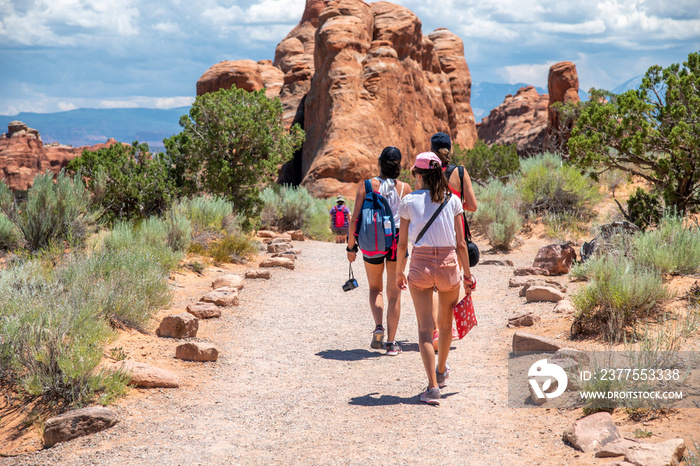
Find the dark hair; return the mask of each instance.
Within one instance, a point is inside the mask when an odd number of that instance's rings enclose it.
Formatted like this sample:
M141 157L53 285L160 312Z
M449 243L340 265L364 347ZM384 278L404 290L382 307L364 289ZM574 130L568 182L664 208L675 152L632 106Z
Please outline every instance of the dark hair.
M395 179L400 176L401 168L400 161L401 163L401 153L398 148L391 146L383 149L383 150L379 158L380 170L380 174L389 178Z
M430 169L413 168L412 172L415 176L416 174L421 175L423 182L423 188L429 188L431 200L436 203L442 203L444 200L446 195L451 194L448 182L440 165L435 161L430 161Z

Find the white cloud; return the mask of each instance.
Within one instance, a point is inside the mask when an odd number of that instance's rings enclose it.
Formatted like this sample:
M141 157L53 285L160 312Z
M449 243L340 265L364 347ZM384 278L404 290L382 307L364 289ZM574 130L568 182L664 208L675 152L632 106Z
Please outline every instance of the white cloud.
M126 36L138 34L138 29L134 23L140 14L135 0L40 0L27 4L22 0L5 0L2 5L3 9L3 16L0 20L0 37L25 45L53 46L76 45L88 35L93 38L111 34Z
M0 102L0 115L15 115L23 112L50 113L74 110L78 108L102 108L106 109L125 108L145 108L166 109L183 107L191 105L195 101L195 96L154 97L134 96L117 99L66 98L55 98L46 96L42 94L36 94L26 99L6 99Z
M246 21L250 23L268 23L272 22L281 23L289 23L294 24L299 22L303 13L305 6L305 0L263 0L262 2L254 4L247 10L247 14Z
M60 111L68 111L73 110L78 108L72 103L61 101L57 103L57 107L58 107Z
M539 86L543 85L540 83L545 83L545 88L548 79L549 69L556 62L552 61L545 64L527 64L511 66L506 66L499 70L499 73L506 82L513 84L520 82L524 82Z
M170 35L176 34L181 32L179 26L175 23L169 21L167 22L161 22L154 25L153 28L154 30Z
M550 34L560 33L584 35L589 35L600 34L606 31L606 26L604 21L600 19L596 19L594 20L588 21L581 23L573 23L569 24L563 23L540 23L544 31Z
M245 22L245 15L242 9L235 5L229 8L225 8L217 5L217 6L203 10L201 16L205 23L208 23L222 30L228 30L231 25L239 24Z

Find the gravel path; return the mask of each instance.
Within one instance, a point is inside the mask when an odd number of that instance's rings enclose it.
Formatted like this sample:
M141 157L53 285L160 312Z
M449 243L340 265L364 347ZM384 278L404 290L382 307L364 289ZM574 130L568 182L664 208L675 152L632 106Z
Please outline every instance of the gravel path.
M416 319L409 292L403 292L402 317L397 337L405 352L393 358L368 348L373 325L368 305L368 291L363 267L358 262L354 272L361 288L345 293L341 288L348 275L343 245L307 241L295 245L302 250L295 271L275 269L272 280L246 280L239 307L225 311L221 319L202 320L200 334L217 345L221 355L218 363L191 363L169 360L186 382L179 390L139 390L116 405L121 421L112 429L25 456L0 460L0 464L112 464L116 465L273 464L578 464L578 454L560 441L563 428L571 422L571 415L543 409L508 409L507 404L507 358L512 332L504 327L508 317L526 310L517 290L507 288L512 267L480 266L473 271L480 281L474 299L479 325L462 341L455 341L448 360L453 370L440 407L430 407L417 401L427 382L418 351ZM207 289L217 271L211 270L188 300ZM514 260L516 266L526 265L534 256L520 252L522 256L498 256ZM167 352L177 343L166 341Z

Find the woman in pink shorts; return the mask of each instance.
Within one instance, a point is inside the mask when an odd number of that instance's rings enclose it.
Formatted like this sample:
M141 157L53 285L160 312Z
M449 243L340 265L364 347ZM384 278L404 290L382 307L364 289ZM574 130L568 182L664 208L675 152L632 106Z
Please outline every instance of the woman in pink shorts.
M412 170L418 190L405 196L402 200L399 209L401 220L396 269L397 285L402 290L409 289L413 300L418 323L420 352L428 378L428 388L420 395L420 401L433 405L440 405L440 388L445 387L449 372L447 362L452 336L452 308L458 301L460 284L464 283L465 293L471 293L473 282L469 266L468 253L461 220L463 209L460 198L452 194L443 172L441 160L432 152L418 154ZM434 326L432 315L434 288L438 293L438 325L440 332L438 343L438 361L436 366L432 338ZM406 262L406 255L409 239L413 245L408 279L404 273ZM439 209L441 209L420 239L420 233Z

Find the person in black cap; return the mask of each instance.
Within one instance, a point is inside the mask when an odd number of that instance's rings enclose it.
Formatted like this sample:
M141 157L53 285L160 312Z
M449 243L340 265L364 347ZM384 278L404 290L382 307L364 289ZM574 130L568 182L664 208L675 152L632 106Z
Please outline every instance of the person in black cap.
M401 309L400 292L396 285L396 252L399 233L397 228L392 248L386 255L376 258L369 258L363 257L369 285L369 303L375 323L375 328L370 346L374 349L381 349L385 347L387 355L393 356L402 353L400 345L395 339ZM383 149L378 161L380 175L370 180L373 190L381 194L388 201L396 226L400 223L398 208L402 197L413 191L409 185L397 179L400 175L401 169L401 152L398 148L391 146ZM351 218L347 253L348 260L354 263L358 250L356 228L356 223L360 215L363 202L366 195L364 180L358 186L353 213ZM385 266L387 273L386 297L387 301L387 342L384 346L385 331L383 325L383 279Z
M443 132L437 132L431 138L431 151L437 155L440 159L452 193L461 198L464 211L475 212L477 209L477 203L469 174L465 167L450 164L452 153L452 143L449 135ZM433 336L433 344L437 352L439 333L437 329L437 316L435 313L434 320L436 324ZM463 223L463 228L466 233L467 225ZM454 328L452 336L456 336ZM460 177L460 173L463 173L463 177Z

